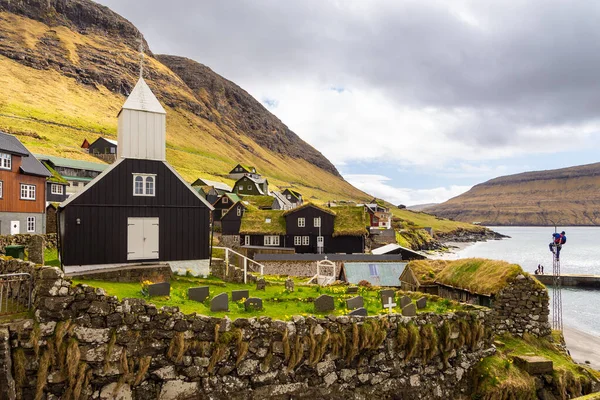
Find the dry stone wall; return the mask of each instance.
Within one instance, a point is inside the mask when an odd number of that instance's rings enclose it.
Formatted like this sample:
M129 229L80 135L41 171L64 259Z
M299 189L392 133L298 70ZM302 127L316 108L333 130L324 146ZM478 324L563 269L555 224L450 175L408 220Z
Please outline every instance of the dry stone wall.
M519 275L495 296L492 306L494 313L494 324L497 334L510 333L517 336L522 336L525 332L538 336L546 336L551 334L551 327L548 320L549 312L549 297L547 289L535 278L527 274L528 275Z
M43 237L45 246L48 249L53 249L57 248L57 236L54 232L49 234L28 234L6 235L0 235L0 251L4 252L4 248L8 245L19 245L30 246L32 238L37 237Z
M411 318L394 315L371 317L352 317L344 316L321 318L297 316L286 322L264 317L232 320L203 316L182 314L177 307L158 308L140 299L117 300L100 289L83 285L73 286L57 268L35 268L35 319L7 324L11 346L14 381L19 398L71 398L174 399L197 398L224 399L261 399L280 396L293 396L297 398L348 398L399 397L406 399L456 398L468 392L467 375L480 358L493 353L490 310L475 308L471 311L445 315L423 314Z

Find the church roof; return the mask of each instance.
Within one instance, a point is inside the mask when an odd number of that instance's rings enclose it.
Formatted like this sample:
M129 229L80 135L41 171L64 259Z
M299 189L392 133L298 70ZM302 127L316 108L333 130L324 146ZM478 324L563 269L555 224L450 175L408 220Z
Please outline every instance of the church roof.
M127 109L141 111L151 112L155 113L166 114L166 112L160 103L144 80L144 79L140 77L134 88L121 109Z

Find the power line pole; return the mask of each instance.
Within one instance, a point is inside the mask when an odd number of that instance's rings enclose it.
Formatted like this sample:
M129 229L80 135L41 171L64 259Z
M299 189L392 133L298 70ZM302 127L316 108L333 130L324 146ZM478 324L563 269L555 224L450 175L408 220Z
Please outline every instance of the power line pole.
M559 246L563 245L560 243L554 243L552 252L553 258L552 302L552 329L562 331L563 329L562 311L561 280L561 266L559 256ZM557 225L560 221L555 222L552 220L548 220L553 223L555 228L555 233L557 233Z

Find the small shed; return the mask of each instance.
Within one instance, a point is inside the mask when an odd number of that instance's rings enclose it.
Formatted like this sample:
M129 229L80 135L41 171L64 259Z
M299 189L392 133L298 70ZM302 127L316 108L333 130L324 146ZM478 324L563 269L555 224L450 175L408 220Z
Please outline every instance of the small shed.
M340 269L339 278L341 281L345 281L352 284L357 284L362 281L367 281L374 286L402 287L402 283L399 279L404 273L407 268L407 263L403 262L376 263L360 262L345 262Z
M116 140L108 139L101 137L89 145L88 150L91 154L112 154L116 155L117 153L118 142Z

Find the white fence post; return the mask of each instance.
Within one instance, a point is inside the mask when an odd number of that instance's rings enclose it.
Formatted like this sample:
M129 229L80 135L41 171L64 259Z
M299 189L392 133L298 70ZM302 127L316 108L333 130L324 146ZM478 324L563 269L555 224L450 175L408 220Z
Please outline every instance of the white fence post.
M244 284L248 283L247 282L247 263L248 259L244 257Z
M225 248L225 263L226 271L225 275L226 277L230 274L228 274L229 264L229 249L227 248Z

